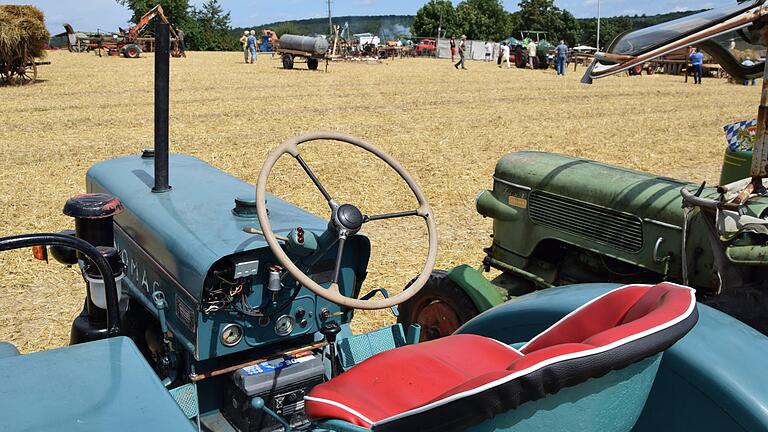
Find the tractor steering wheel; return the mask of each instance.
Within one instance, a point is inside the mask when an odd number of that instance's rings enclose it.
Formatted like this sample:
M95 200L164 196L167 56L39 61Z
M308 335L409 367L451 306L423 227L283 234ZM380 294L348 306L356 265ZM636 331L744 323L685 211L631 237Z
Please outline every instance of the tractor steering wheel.
M256 209L262 232L272 252L285 269L301 284L319 296L339 305L359 309L371 310L388 308L406 301L412 297L426 284L436 262L437 246L436 229L431 209L423 192L408 172L391 156L374 146L362 140L344 134L328 132L317 132L299 136L285 141L269 154L261 170L256 187ZM266 190L268 178L277 161L287 153L295 158L324 197L331 209L330 225L338 234L338 250L330 287L324 288L314 281L295 265L280 245L271 227L266 206ZM358 233L365 223L378 220L397 218L408 216L420 216L425 220L428 233L428 252L425 264L420 274L410 287L398 294L389 298L361 300L345 296L339 291L338 280L345 242L347 238ZM317 140L327 140L347 143L368 151L389 165L406 182L418 201L419 208L415 210L371 216L364 215L358 208L350 204L339 205L333 199L300 155L298 145Z

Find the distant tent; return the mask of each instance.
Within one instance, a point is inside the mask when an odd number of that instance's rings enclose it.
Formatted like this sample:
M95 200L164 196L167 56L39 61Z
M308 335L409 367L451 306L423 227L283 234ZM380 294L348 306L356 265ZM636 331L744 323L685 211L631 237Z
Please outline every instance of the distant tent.
M525 44L524 42L519 40L514 37L510 37L506 39L501 42L505 42L509 45L514 46L524 46Z

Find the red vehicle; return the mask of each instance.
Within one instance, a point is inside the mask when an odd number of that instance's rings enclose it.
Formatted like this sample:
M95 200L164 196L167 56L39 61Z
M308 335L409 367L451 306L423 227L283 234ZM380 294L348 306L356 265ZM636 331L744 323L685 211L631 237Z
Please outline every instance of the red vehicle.
M422 39L415 47L415 54L418 56L430 56L435 55L437 47L435 39Z

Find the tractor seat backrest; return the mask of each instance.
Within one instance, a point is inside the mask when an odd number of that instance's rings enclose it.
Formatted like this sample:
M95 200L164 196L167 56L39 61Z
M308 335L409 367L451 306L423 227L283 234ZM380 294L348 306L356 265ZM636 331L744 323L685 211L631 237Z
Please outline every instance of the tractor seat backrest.
M370 358L328 382L314 387L306 399L306 412L312 420L337 419L375 430L461 430L514 409L520 405L621 369L666 350L691 330L698 319L694 289L669 283L655 285L630 285L613 290L580 307L531 340L518 351L498 341L477 335L459 334L428 342L389 350Z

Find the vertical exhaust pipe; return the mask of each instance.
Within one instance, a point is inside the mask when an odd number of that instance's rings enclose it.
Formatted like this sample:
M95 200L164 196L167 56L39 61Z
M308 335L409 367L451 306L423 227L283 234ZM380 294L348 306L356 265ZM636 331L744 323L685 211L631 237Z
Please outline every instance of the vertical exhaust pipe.
M155 28L155 59L154 80L155 84L154 107L154 145L155 149L154 162L154 186L152 191L156 193L163 193L170 190L169 179L169 68L170 46L170 24L158 21Z

